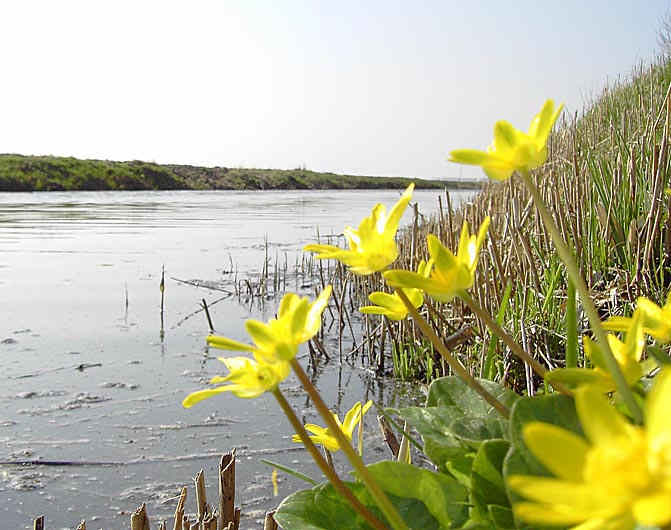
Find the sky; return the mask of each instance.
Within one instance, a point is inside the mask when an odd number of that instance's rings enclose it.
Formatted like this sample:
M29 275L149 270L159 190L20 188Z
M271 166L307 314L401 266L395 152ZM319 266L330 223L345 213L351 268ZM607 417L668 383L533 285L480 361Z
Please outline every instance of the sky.
M233 167L299 168L350 174L445 178L481 176L480 170L447 163L447 152L459 148L484 148L491 142L493 122L504 118L523 130L548 97L566 104L568 113L579 112L609 83L629 77L635 64L652 62L658 50L657 31L671 6L669 1L569 0L549 3L541 0L489 1L233 1L135 1L4 0L0 4L0 152Z

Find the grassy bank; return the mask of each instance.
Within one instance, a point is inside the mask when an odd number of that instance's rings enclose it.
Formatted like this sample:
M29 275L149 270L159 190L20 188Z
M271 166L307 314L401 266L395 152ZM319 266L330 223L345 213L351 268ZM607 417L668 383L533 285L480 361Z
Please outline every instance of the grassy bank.
M669 185L669 146L671 118L671 62L661 57L656 65L635 71L630 80L608 87L581 116L566 117L550 141L548 163L534 173L534 177L566 239L575 252L588 286L602 316L629 312L637 296L646 295L662 306L671 285L671 197L664 192ZM505 286L510 282L512 289L507 308L499 315L505 327L546 366L554 367L563 363L566 340L564 317L566 313L567 287L565 270L521 180L514 178L505 184L489 183L475 201L456 212L446 214L405 235L403 254L409 258L412 247L418 249L412 261L425 257L425 244L414 244L413 239L424 240L427 233L436 233L455 250L463 218L476 228L487 214L492 216L487 247L483 253L473 294L495 316L504 301ZM517 361L512 359L502 344L494 344L490 351L489 334L484 325L462 308L450 306L442 316L451 326L437 325L445 336L469 326L474 327L476 339L462 347L462 359L472 372L497 379L505 379L518 389L533 389L538 385ZM588 332L587 322L583 319L581 331Z
M671 285L671 196L665 191L669 186L669 146L671 119L671 63L662 57L654 65L636 70L630 79L606 88L580 116L566 116L550 139L548 162L532 174L565 238L573 249L601 316L629 313L636 298L643 294L662 306ZM455 251L463 219L476 229L488 214L492 219L472 294L538 361L550 368L561 366L565 360L567 285L565 270L523 183L516 176L504 183L488 183L473 201L454 211L449 205L449 197L443 197L440 214L432 219L417 216L411 228L400 237L401 257L394 267L413 270L420 259L427 259L426 234L433 233ZM517 390L534 392L543 384L492 337L485 325L460 303L438 304L431 302L422 309L440 336L454 338L453 349L473 374L504 381ZM411 322L389 322L379 327L377 317L363 316L366 328L373 331L366 340L371 363L380 365L380 351L391 351L396 362L395 373L399 377L429 380L448 373L448 368L422 339ZM352 309L367 304L366 293L388 289L377 274L369 277L351 276L346 288L353 297ZM588 333L589 325L583 316L579 333ZM451 148L479 146L445 146Z
M322 173L302 169L288 170L228 168L224 167L204 167L185 165L166 165L137 161L121 162L97 160L82 160L68 157L5 155L0 155L0 191L110 190L222 189L245 190L298 189L355 189L404 188L413 180L418 188L478 189L482 184L473 182L428 180L393 177L376 177Z

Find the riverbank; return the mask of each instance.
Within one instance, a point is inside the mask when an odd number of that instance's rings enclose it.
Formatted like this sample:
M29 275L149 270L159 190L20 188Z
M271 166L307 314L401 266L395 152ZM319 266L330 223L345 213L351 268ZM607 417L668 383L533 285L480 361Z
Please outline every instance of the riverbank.
M412 181L418 189L440 189L475 190L481 188L483 182L462 180L433 180L399 177L378 177L317 172L299 168L291 170L214 167L206 167L187 165L169 165L138 161L84 160L70 157L32 156L9 154L0 154L0 191L57 191L148 190L282 190L305 189L403 189Z
M663 306L671 285L671 165L668 146L671 138L671 61L661 56L654 65L639 68L629 77L609 86L578 116L563 117L549 140L547 163L532 174L565 239L573 250L601 317L631 314L636 297L645 296ZM420 259L426 259L426 234L436 234L448 248L456 249L463 220L475 230L489 214L491 221L471 294L521 344L548 369L563 365L568 346L565 318L568 294L566 271L521 179L514 177L504 183L488 182L474 199L453 210L446 201L440 212L430 220L420 217L399 237L400 256L394 267L412 270ZM543 382L512 356L505 346L492 337L486 326L461 304L435 304L435 311L426 310L440 336L460 338L454 351L470 372L499 382L521 393L542 390ZM392 337L396 377L429 381L450 372L437 353L404 322L389 324ZM378 276L354 279L355 306L367 304L367 293L388 289ZM384 347L386 334L372 332L367 341L379 349ZM579 334L589 334L590 326L585 318L580 320ZM581 344L577 345L581 364L584 360ZM477 146L446 146L446 150ZM505 120L506 110L501 108L501 118Z

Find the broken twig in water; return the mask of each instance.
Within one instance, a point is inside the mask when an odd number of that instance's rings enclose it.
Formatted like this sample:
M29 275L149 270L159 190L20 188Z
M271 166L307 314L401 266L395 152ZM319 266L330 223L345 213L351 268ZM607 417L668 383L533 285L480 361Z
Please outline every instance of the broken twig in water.
M208 323L210 335L214 333L214 329L210 314L208 308L206 300L203 297L202 302L202 306L206 316Z

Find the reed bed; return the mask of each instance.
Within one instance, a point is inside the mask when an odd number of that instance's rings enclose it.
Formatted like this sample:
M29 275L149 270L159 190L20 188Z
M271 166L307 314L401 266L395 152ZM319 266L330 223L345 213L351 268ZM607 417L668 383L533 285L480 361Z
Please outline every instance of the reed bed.
M658 303L664 302L671 280L671 195L664 191L669 188L669 141L671 121L671 64L661 57L655 64L637 68L630 79L608 86L580 116L565 117L550 140L548 163L532 175L568 243L572 246L602 318L629 311L637 296L644 294ZM420 259L427 259L426 234L433 233L450 248L456 249L463 221L477 228L488 214L492 218L486 245L482 252L472 296L549 369L563 365L567 346L564 317L568 298L567 276L548 234L522 182L514 178L505 183L487 183L473 201L454 209L447 192L440 198L438 214L426 218L415 209L412 222L399 236L400 257L393 267L414 270ZM302 273L316 281L319 288L328 283L334 284L335 313L327 330L337 323L340 359L360 357L379 373L389 371L384 358L391 359L395 377L429 381L450 372L447 366L415 329L411 321L394 322L357 312L359 306L368 304L367 295L374 291L389 291L379 274L365 277L348 274L340 264L308 259L302 260ZM474 375L505 381L516 389L534 394L542 383L510 353L462 303L440 305L428 301L421 311ZM583 317L578 332L586 332L589 326Z

